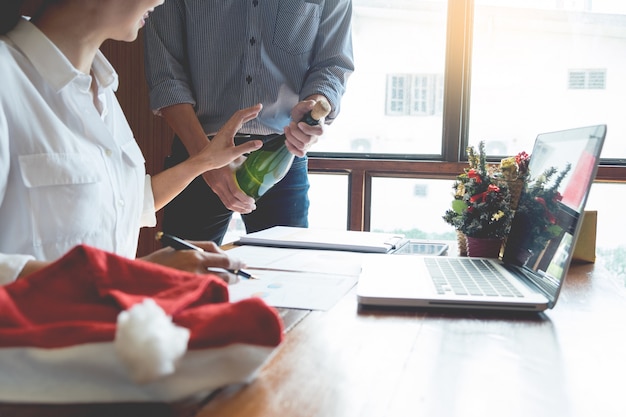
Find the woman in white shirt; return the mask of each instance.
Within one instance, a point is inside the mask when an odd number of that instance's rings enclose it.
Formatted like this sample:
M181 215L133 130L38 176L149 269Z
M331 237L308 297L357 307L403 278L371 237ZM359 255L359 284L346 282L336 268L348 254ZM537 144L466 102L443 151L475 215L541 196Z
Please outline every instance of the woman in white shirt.
M105 40L134 41L148 14L164 0L49 0L41 2L7 0L0 3L0 130L0 283L7 283L43 267L60 257L77 244L85 244L132 258L136 252L140 227L157 225L155 213L203 172L226 165L237 157L260 147L259 140L234 147L233 137L243 123L255 117L261 109L260 105L238 111L200 154L184 163L151 177L145 174L145 162L116 98L117 74L98 49ZM208 266L238 269L242 262L229 257L212 243L197 243L205 252L162 249L148 256L145 260L197 273L205 272ZM20 7L33 7L34 3L42 4L30 20L20 17Z

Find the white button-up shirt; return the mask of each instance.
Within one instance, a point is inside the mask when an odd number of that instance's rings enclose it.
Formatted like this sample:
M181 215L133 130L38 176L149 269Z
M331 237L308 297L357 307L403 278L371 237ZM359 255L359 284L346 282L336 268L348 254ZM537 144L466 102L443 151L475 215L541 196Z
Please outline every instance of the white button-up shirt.
M145 171L145 161L116 98L117 74L103 55L98 53L91 68L98 87L96 104L91 90L92 76L79 72L44 34L28 21L22 20L15 29L0 39L0 180L0 284L13 281L29 259L56 260L77 244L86 244L130 258L135 257L140 227L156 225L156 219L150 178Z

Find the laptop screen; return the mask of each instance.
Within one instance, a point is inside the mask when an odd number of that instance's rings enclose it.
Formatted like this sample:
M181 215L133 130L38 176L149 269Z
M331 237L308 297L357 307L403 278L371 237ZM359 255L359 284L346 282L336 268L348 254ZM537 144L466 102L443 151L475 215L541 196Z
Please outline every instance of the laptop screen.
M595 177L601 150L606 132L606 125L600 125L542 134L537 137L530 159L529 170L503 254L503 262L517 266L525 276L544 290L552 305L558 296L560 285L567 272L581 223L585 205L592 181Z

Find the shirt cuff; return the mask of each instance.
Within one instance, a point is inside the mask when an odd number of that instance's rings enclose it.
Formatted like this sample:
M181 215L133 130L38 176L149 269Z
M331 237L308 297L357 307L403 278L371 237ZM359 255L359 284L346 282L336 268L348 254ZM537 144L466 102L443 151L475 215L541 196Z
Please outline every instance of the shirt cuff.
M155 227L157 223L154 201L154 198L152 190L151 178L150 174L145 176L144 191L144 195L143 208L140 221L140 227Z
M9 254L0 254L0 285L5 285L14 282L28 261L35 260L33 256L29 255Z
M160 115L163 108L183 103L190 104L195 107L196 103L193 93L186 83L180 80L169 80L153 87L149 94L150 107L155 114Z

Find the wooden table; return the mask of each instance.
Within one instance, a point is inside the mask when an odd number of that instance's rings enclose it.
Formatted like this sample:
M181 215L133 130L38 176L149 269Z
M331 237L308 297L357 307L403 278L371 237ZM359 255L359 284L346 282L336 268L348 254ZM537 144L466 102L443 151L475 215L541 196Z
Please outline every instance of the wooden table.
M177 404L100 404L56 406L0 404L0 416L134 416L305 417L460 416L553 417L626 416L626 290L624 281L611 275L597 264L573 265L555 309L542 313L462 313L450 311L359 309L354 290L331 310L310 312L287 333L285 341L254 382L244 387L230 387L205 398ZM282 310L292 322L300 318L297 311Z

